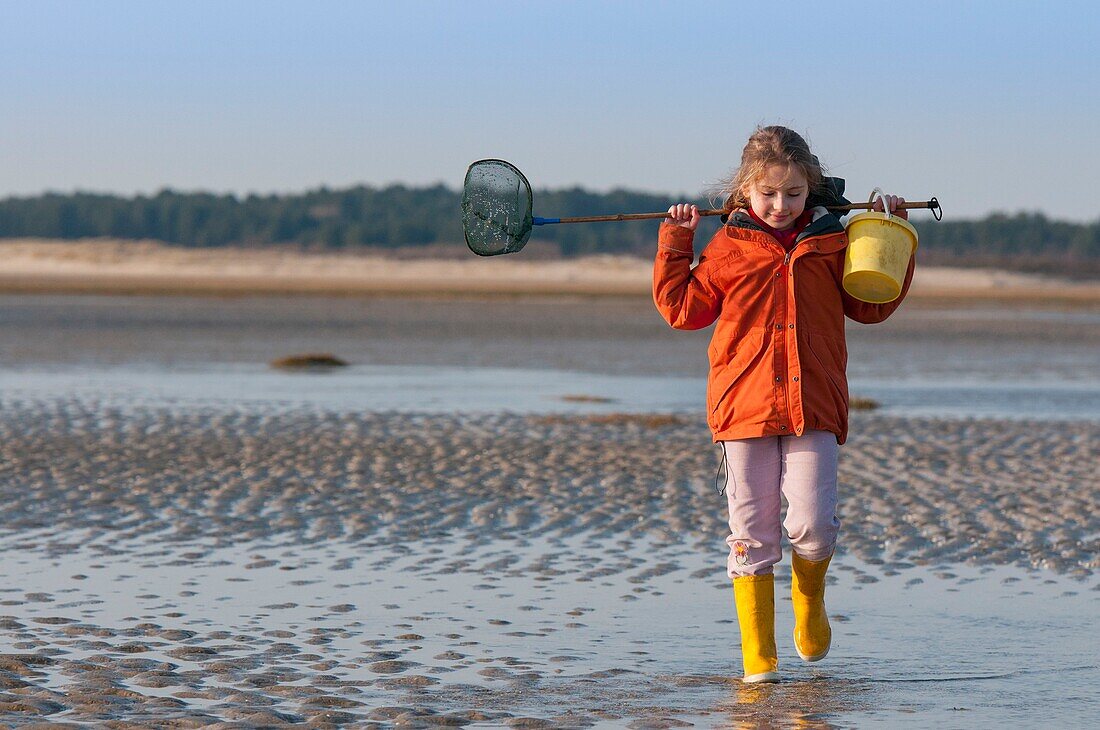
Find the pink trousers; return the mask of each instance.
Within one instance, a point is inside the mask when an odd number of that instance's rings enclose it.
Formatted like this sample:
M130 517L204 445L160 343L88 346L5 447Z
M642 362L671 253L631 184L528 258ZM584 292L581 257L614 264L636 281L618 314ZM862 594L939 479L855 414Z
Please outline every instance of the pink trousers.
M824 431L807 431L801 436L764 437L720 442L723 447L727 476L725 493L728 501L730 534L727 540L730 550L727 565L730 578L771 573L774 565L781 559L782 528L785 528L792 547L802 557L811 561L823 560L833 553L840 523L836 516L838 447L835 434ZM787 514L781 525L781 497L788 502Z

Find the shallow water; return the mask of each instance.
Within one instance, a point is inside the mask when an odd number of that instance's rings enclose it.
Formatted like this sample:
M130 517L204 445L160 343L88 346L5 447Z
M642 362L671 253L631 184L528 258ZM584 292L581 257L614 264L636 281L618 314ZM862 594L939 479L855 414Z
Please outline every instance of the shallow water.
M231 708L262 704L232 696L246 690L265 698L264 708L298 718L313 704L338 707L350 722L389 706L434 713L481 712L486 718L470 726L499 726L507 718L531 717L610 727L674 720L704 727L773 723L814 726L1022 724L1040 716L1053 726L1073 726L1100 711L1093 689L1100 677L1092 620L1100 606L1100 584L1017 570L838 561L827 593L835 643L827 660L807 666L792 651L787 599L778 600L777 632L784 683L766 687L740 686L732 593L715 558L683 545L651 545L631 540L498 538L441 539L429 545L329 542L307 545L272 542L217 548L195 543L162 550L153 541L99 551L94 541L59 561L26 549L6 564L2 611L12 649L51 655L52 664L36 668L37 685L63 694L77 682L82 661L113 672L118 685L149 697L181 697L187 707L218 718ZM252 682L265 672L281 675L282 693ZM777 592L781 597L790 580L781 569Z
M377 410L569 412L701 412L704 399L708 331L686 332L669 330L647 301L572 298L522 299L227 299L41 296L0 298L0 394L35 396L51 392L102 392L117 400L196 402L277 402ZM884 324L848 326L851 393L875 399L886 414L920 416L1100 419L1100 378L1096 364L1100 343L1100 311L1029 306L933 306L908 303ZM299 352L332 352L355 366L341 373L288 375L267 370L267 361ZM562 402L562 396L589 396L587 402Z
M705 399L705 383L702 378L617 375L559 370L433 366L354 366L326 372L287 373L262 366L216 364L207 366L155 367L118 366L110 369L74 366L0 370L0 400L32 400L69 395L113 406L248 406L316 407L336 411L391 411L427 413L478 412L553 413L679 413L700 415ZM951 380L925 377L904 380L853 378L849 388L855 395L873 399L882 414L957 418L978 417L1066 420L1100 420L1100 379L1059 382L984 381L976 378Z
M705 376L709 329L691 332L670 330L646 299L590 299L575 297L516 299L372 299L0 296L0 367L76 364L92 366L141 365L185 366L218 363L262 363L295 352L328 351L361 365L430 365L562 370L610 374ZM1065 380L1095 380L1096 349L1100 346L1100 310L1095 306L1066 309L1029 304L969 305L917 301L907 302L886 322L875 325L848 324L849 372L855 378L908 377Z

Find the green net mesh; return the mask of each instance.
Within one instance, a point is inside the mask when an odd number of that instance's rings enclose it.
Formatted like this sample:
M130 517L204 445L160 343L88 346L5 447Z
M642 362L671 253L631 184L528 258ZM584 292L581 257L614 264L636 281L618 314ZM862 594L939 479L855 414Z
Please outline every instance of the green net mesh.
M517 252L526 244L533 226L531 188L523 173L504 160L488 159L477 161L470 165L465 178L462 200L462 222L467 245L476 254L486 256Z

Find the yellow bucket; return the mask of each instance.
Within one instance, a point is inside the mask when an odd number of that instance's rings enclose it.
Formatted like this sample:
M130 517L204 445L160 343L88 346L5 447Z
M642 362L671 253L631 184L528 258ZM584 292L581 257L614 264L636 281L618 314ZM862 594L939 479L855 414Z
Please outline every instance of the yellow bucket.
M897 299L900 294L910 258L918 247L918 236L914 227L905 220L885 212L868 211L851 217L846 227L849 241L845 257L842 282L844 290L857 299L871 303L885 303ZM885 197L877 187L870 197L872 202L876 196ZM888 209L884 202L884 211Z

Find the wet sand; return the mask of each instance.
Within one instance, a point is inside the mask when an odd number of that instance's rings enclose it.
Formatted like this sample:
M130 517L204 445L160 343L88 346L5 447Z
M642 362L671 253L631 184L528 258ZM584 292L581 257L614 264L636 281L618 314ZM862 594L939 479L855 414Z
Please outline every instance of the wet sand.
M1087 690L1098 678L1091 623L1099 598L1096 455L1100 424L890 418L858 413L841 464L843 540L829 600L838 638L834 655L813 669L800 665L789 643L789 617L780 605L781 662L791 681L774 688L742 688L737 682L736 628L724 569L724 500L712 490L716 454L702 425L692 417L369 414L286 408L124 409L61 398L5 402L0 419L0 478L7 502L0 540L5 556L0 622L7 650L0 658L0 716L8 722L197 727L221 723L383 726L668 727L793 722L822 727L878 722L1019 721L1040 712L1069 725L1097 710ZM1021 632L1023 643L1001 642L1005 630Z
M1043 418L906 417L857 412L841 460L843 541L827 598L837 643L825 663L804 666L791 647L789 603L779 599L778 638L784 684L766 688L741 687L733 597L724 573L724 501L712 487L718 457L695 404L650 414L613 389L631 379L704 381L707 332L671 332L644 298L410 299L3 296L0 307L0 482L6 508L0 521L0 724L24 727L272 727L290 723L322 727L673 727L931 725L1085 725L1098 714L1096 640L1100 418ZM884 324L849 329L850 371L859 379L950 381L961 373L982 382L1062 384L1067 394L1093 393L1100 322L1093 308L1048 303L1017 307L915 300ZM557 400L518 412L455 412L456 390L495 378L514 387L517 374L553 373ZM431 388L423 372L451 379L432 412L385 411L363 385L378 373L414 369L413 387ZM332 377L268 371L267 363L281 355L328 350L353 364ZM591 374L584 390L564 388L577 371ZM790 576L784 562L777 573L783 594Z

